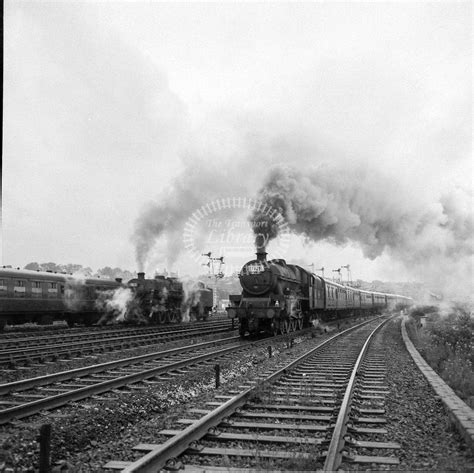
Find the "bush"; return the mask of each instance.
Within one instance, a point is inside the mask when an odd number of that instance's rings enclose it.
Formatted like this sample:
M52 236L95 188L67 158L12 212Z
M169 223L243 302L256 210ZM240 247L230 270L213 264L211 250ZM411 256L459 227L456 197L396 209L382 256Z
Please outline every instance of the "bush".
M446 314L431 311L428 322L424 329L415 330L417 340L417 344L421 354L430 365L460 397L472 406L474 395L474 374L473 370L474 358L474 319L466 306L456 305ZM415 319L426 312L420 307L411 312Z

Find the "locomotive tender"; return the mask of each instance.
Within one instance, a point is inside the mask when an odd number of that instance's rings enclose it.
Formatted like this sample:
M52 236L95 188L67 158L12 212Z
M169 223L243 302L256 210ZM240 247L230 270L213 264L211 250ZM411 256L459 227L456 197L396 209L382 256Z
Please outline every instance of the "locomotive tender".
M89 325L99 322L104 313L102 305L98 304L99 299L111 298L116 290L120 288L131 289L134 310L139 310L150 323L170 323L182 321L182 312L189 312L198 320L205 320L212 307L213 291L201 283L196 283L190 298L186 295L181 282L176 278L166 278L158 275L153 279L145 279L144 273L139 273L137 278L124 285L119 277L115 280L95 278L76 279L69 274L4 268L0 268L0 332L7 325L18 325L30 322L35 322L42 325L51 324L55 321L66 321L70 327L77 323ZM188 307L182 307L185 302Z
M403 307L412 303L410 298L398 295L366 291L343 285L320 277L296 265L287 264L283 259L267 260L265 251L258 251L256 259L250 261L244 265L239 275L242 291L240 295L229 296L230 303L226 310L230 318L238 318L240 323L240 335L245 336L248 332L251 336L261 332L275 334L284 334L309 326L315 320L328 320L367 313L374 313L386 308Z

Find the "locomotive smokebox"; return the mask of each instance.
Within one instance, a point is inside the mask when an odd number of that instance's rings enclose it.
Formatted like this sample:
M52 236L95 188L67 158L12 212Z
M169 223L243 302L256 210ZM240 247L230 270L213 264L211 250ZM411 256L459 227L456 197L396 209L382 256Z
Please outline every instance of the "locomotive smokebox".
M258 262L259 261L266 261L267 252L265 252L265 248L259 248L256 254Z
M138 271L137 276L139 280L144 280L145 278L145 273L143 272L139 272Z

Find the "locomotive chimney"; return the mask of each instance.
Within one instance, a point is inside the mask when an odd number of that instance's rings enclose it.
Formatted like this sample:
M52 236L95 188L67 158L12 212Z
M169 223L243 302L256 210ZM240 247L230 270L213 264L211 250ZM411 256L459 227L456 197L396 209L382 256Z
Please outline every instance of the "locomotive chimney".
M139 272L138 271L137 276L139 280L144 280L145 278L145 273L143 272Z
M265 251L265 238L263 234L258 234L255 238L255 244L257 252L256 251L257 260L260 261L266 261L266 257L267 253Z

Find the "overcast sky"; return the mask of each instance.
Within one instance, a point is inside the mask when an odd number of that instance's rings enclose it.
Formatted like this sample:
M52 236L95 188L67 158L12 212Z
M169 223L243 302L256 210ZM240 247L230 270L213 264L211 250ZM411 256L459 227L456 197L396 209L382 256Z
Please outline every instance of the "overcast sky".
M347 162L357 162L399 183L409 199L435 202L441 191L472 188L472 2L444 2L243 3L73 2L5 1L2 238L2 263L21 267L29 262L77 263L96 269L107 265L137 270L135 235L137 220L147 207L174 195L190 214L195 198L175 194L183 181L199 187L196 208L206 201L235 194L252 197L264 180L266 165L285 163L302 168L323 162L337 163L342 173ZM372 260L366 259L356 242L338 246L325 242L304 244L302 239L294 236L285 258L332 269L350 263L355 277L387 280L424 279L423 270L406 267L387 252ZM156 253L144 263L147 272L171 263L162 257L168 246L158 240ZM185 252L171 264L180 271L198 271L200 266L190 265ZM458 204L471 214L472 199Z

